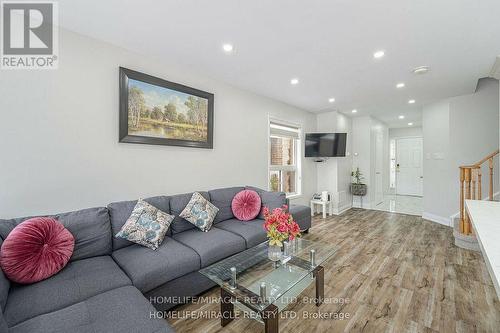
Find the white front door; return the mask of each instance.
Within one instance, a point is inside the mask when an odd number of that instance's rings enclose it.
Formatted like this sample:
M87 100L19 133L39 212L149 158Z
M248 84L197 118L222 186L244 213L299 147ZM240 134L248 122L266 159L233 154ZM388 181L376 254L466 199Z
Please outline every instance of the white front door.
M423 138L400 138L396 140L396 193L400 195L409 195L422 196L423 192Z

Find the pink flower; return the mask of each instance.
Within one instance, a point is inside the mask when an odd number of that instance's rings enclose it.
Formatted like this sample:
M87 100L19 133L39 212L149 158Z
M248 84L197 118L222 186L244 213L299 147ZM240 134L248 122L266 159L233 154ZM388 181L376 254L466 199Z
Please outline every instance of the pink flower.
M288 227L287 224L283 223L280 223L277 228L278 231L282 233L284 233L288 231Z
M262 209L262 214L263 212L265 218L266 217L269 215L269 208L265 207Z

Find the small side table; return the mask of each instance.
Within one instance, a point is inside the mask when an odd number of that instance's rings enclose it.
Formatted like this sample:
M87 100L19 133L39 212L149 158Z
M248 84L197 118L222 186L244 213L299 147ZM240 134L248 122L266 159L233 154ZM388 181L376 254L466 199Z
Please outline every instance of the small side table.
M314 199L310 201L311 211L311 216L315 216L314 215L316 212L316 207L317 205L321 206L322 210L322 217L325 218L327 213L326 212L328 206L328 213L330 216L333 215L333 206L331 201L314 200Z

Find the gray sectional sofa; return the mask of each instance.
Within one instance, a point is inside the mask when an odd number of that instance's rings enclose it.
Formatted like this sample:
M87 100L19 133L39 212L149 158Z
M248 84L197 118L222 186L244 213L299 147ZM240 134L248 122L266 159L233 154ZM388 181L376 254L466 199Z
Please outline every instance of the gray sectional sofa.
M166 321L155 316L155 311L164 311L213 287L214 283L199 273L199 269L258 244L266 240L262 217L246 222L236 220L231 211L231 199L245 187L231 187L200 193L220 209L210 231L205 233L178 216L191 198L192 193L178 195L150 197L144 200L160 209L176 216L161 246L155 251L145 247L114 237L129 217L137 201L114 202L105 207L94 208L54 215L75 236L75 246L73 255L65 268L50 278L31 285L21 285L10 282L0 270L0 332L20 333L33 332L174 332ZM284 194L252 188L260 194L263 204L271 208L278 207L287 202ZM311 224L310 209L305 206L291 206L290 210L303 230L309 229ZM0 220L0 245L14 227L28 218Z

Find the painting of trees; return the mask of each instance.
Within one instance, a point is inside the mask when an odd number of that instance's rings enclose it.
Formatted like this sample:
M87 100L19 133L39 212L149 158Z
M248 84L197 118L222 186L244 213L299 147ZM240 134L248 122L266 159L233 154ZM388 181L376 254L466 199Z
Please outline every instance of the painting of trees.
M150 118L154 120L163 120L164 116L163 112L162 112L160 107L156 106L155 106L152 111L150 115Z
M165 111L165 116L169 121L176 122L177 120L177 112L176 107L171 101L169 104L164 107Z
M187 118L186 117L183 113L179 113L177 117L177 119L178 123L179 123L183 124L187 122Z
M175 145L204 148L212 148L213 140L211 119L213 119L213 94L170 82L141 73L122 68L120 68L120 142L145 143Z
M141 114L146 107L145 103L145 99L142 90L136 87L132 87L129 91L129 101L128 99L129 107L129 115L132 119L132 126L137 128L139 125Z
M188 118L189 122L197 126L199 131L205 131L208 121L208 103L206 99L201 98L194 96L189 96L184 104L189 108L188 113Z

